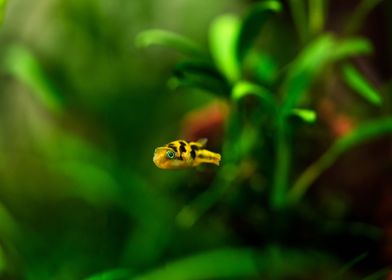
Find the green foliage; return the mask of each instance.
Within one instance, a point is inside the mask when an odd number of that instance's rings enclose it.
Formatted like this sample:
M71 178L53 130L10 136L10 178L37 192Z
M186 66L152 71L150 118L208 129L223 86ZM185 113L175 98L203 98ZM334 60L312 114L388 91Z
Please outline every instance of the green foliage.
M0 23L1 25L4 21L5 16L5 12L7 4L8 1L6 0L0 0Z
M290 9L293 19L296 28L301 42L305 42L307 40L308 36L308 28L306 20L307 16L306 15L306 1L304 0L289 0Z
M96 274L85 279L86 280L117 280L128 279L130 274L131 274L129 270L125 269L117 269L115 270L107 271L100 273Z
M323 30L325 22L326 7L326 3L325 2L329 0L315 0L313 1L309 1L309 28L312 34L317 34Z
M384 268L363 278L362 280L378 280L385 279L386 276L387 278L390 272L390 269L388 268Z
M380 96L376 89L369 83L355 67L349 64L344 64L342 70L343 78L350 87L357 93L365 99L372 104L380 106L382 101Z
M239 33L237 47L237 53L239 61L242 61L248 51L251 47L260 32L260 30L269 18L273 16L276 12L280 12L282 8L280 2L272 0L267 0L269 1L264 1L252 7L242 21Z
M384 80L376 90L365 75L352 66L351 58L380 52L380 48L365 37L350 37L363 26L365 17L380 0L363 0L354 11L354 17L341 18L342 31L332 32L336 15L334 3L327 0L265 1L169 1L159 0L137 1L61 1L49 5L44 0L15 2L5 18L2 34L3 77L0 82L3 89L0 101L0 279L108 279L313 279L356 279L380 268L376 261L358 254L373 249L383 232L365 220L357 220L350 203L354 199L346 188L328 188L331 178L316 180L348 151L360 154L356 148L391 133L390 94L385 94ZM210 138L207 148L222 154L221 166L178 171L158 170L151 161L154 148L175 139L195 138L200 136ZM160 50L152 58L129 42L134 39L137 47L162 46L180 52L181 56L167 56ZM352 161L340 169L344 176L363 176L355 172L360 161ZM345 98L349 89L370 102L359 102L357 98ZM376 279L385 275L385 269L364 279ZM363 160L373 165L379 153ZM169 28L189 37L158 28ZM382 68L374 67L374 76ZM342 79L349 87L340 87ZM167 82L168 69L173 69ZM6 5L0 1L0 11ZM367 57L361 57L366 65Z
M1 274L6 270L7 266L6 260L5 253L2 247L0 245L0 274Z
M1 223L0 230L0 276L5 275L6 271L13 265L9 258L9 252L5 249L9 249L16 240L20 239L21 235L21 229L17 222L6 207L0 202L0 219Z
M105 204L116 199L116 191L118 191L118 187L115 181L107 170L105 170L97 164L93 164L89 162L84 162L79 160L75 161L69 160L57 164L56 171L59 172L72 179L79 188L75 190L75 194L79 197L83 197L92 204Z
M364 38L356 37L351 37L353 38L348 38L338 43L333 50L332 55L334 60L341 60L357 55L362 55L371 53L373 49L371 44L370 41Z
M285 279L285 277L296 275L299 276L304 275L304 271L311 270L315 273L319 272L328 267L333 266L333 262L328 257L312 252L282 251L278 248L270 248L264 251L257 251L246 249L240 249L228 248L202 253L169 263L164 266L140 276L132 277L136 280L175 279L187 280L198 279L240 279L261 276L268 277L265 279Z
M316 121L317 117L316 112L312 110L305 109L301 109L295 108L297 109L293 109L292 114L300 118L305 122L309 123L313 123Z
M215 19L211 26L210 31L209 37L210 41L210 47L213 59L216 64L218 69L222 72L232 84L240 79L241 73L240 63L237 56L237 41L240 33L241 23L238 17L231 15L223 15Z
M57 89L53 84L44 71L40 63L32 53L27 49L21 46L11 46L7 54L5 65L7 71L31 90L35 98L41 103L43 107L52 112L59 113L63 110L63 106L60 94Z
M202 89L211 93L218 94L224 96L228 96L229 87L225 78L215 69L214 65L212 65L208 62L197 61L189 60L177 64L173 72L173 77L169 81L169 86L174 89L181 87Z
M287 195L291 165L291 149L290 145L291 131L288 117L296 115L306 122L314 122L317 114L312 110L305 110L296 108L311 98L308 94L314 85L332 64L350 57L370 53L372 48L368 40L363 38L348 38L338 39L332 34L324 33L311 40L310 34L316 35L323 30L325 18L326 2L320 0L310 3L308 14L305 1L290 1L292 15L304 47L299 53L281 72L281 85L271 84L272 90L244 79L242 71L244 59L261 28L272 14L281 10L280 3L275 1L266 1L254 6L242 20L236 16L228 14L219 17L212 22L209 35L211 55L218 71L230 82L232 88L230 101L235 104L247 96L255 96L263 104L262 108L271 113L275 119L273 127L275 131L275 167L272 185L271 198L271 205L275 208L284 208L287 202ZM217 94L228 89L219 90L219 85L212 86L211 78L205 76L206 70L198 72L193 70L191 76L184 71L174 71L177 83L204 89ZM350 85L373 102L380 102L375 97L375 93L355 72L345 70L343 75ZM224 151L241 147L238 142L241 137L231 136L231 124L228 124L226 144ZM216 194L213 190L201 196L210 201L216 201ZM218 179L211 189L227 189L220 187L223 183ZM189 209L185 207L180 217L190 217ZM266 72L274 67L259 60L258 65L267 65ZM236 123L240 123L234 119L241 116L234 115L229 123ZM239 132L241 125L237 125L232 131ZM245 153L240 153L235 158L245 157ZM279 92L280 96L275 95L270 92ZM193 224L195 219L193 214L191 219ZM265 80L263 72L260 77ZM225 164L231 164L229 159ZM309 22L305 21L309 15Z
M303 96L310 88L322 70L325 70L329 63L347 58L354 55L367 54L371 50L369 42L364 39L352 39L337 41L331 34L326 34L316 39L308 45L290 66L288 73L282 87L285 95L287 96L284 100L282 107L282 114L286 115L290 114L291 110L296 106Z
M7 237L7 239L10 239L19 235L19 231L18 226L16 222L7 209L1 202L0 204L0 215L1 225L2 225L0 229L0 236L5 237Z
M356 33L363 23L365 18L373 8L375 8L379 3L383 1L384 0L362 0L353 13L353 14L349 19L345 27L345 34L349 34Z
M278 70L279 68L276 61L269 55L270 54L259 52L256 54L254 51L252 56L252 52L249 56L248 54L249 59L253 65L250 66L252 72L254 72L256 77L262 82L267 85L271 85L276 81L278 74Z
M278 1L268 0L254 6L245 17L241 21L238 17L231 15L224 15L219 17L211 24L209 37L212 56L217 66L225 75L229 81L233 83L239 80L241 76L241 64L264 24L273 14L281 10L281 5Z
M136 39L136 45L139 47L148 47L152 45L160 45L172 48L184 54L194 57L203 59L206 58L205 53L201 47L191 40L185 37L172 32L167 31L163 30L149 30L140 33Z
M246 97L247 96L252 95L258 98L262 104L264 104L266 109L275 109L276 106L275 101L272 94L269 90L262 87L256 84L251 83L246 81L238 81L233 87L232 94L231 96L233 100L237 102L241 99Z
M388 133L392 133L392 118L387 118L378 120L360 125L354 130L337 141L324 153L322 157L306 169L302 175L297 179L289 193L289 200L293 203L298 203L302 198L304 194L307 190L318 177L338 159L340 155L353 147L371 139L382 136Z
M163 279L184 280L201 279L222 278L226 279L242 277L250 277L258 275L258 268L251 250L231 249L224 249L211 252L203 253L170 263L161 268L159 268L144 275L133 277L136 280L148 280Z
M360 262L365 259L368 255L368 253L364 253L356 257L351 261L343 266L331 279L344 279L344 276L352 267Z
M285 80L282 85L283 91L286 96L284 99L281 111L283 116L286 116L290 114L293 108L297 106L303 94L307 92L318 75L325 67L331 57L331 51L334 47L334 40L332 36L328 34L316 39L315 41L310 43L295 60L291 65Z

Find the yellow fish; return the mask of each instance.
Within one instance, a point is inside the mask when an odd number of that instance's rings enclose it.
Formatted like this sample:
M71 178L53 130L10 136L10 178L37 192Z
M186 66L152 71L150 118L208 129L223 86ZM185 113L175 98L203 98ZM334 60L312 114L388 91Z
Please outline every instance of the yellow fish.
M191 168L199 165L203 163L207 163L212 164L219 165L221 159L221 155L210 151L203 148L207 142L206 137L195 142L188 142L184 140L177 140L169 143L162 147L156 148L154 154L153 161L158 168L165 169L178 169Z

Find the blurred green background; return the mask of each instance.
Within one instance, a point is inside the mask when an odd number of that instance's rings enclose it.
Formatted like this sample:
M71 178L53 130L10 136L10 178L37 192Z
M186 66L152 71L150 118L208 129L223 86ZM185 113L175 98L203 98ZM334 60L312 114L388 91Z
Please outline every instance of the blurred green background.
M147 0L141 1L109 0L0 0L2 25L0 31L0 279L386 279L392 260L392 151L391 139L392 7L391 2L378 0L347 1L330 0L246 1ZM158 169L152 162L154 148L177 139L196 140L203 137L209 138L208 149L222 153L222 166L175 171Z

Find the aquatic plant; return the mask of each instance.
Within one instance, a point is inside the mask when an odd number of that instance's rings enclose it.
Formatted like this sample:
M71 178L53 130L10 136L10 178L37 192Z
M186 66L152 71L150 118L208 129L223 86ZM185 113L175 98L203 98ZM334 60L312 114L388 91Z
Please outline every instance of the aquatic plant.
M222 141L223 166L219 169L211 186L181 210L176 219L180 226L190 227L230 192L241 192L235 187L246 181L251 181L260 174L265 179L257 182L264 191L260 193L260 205L272 216L276 223L267 225L281 231L280 221L293 218L291 212L304 207L299 204L306 204L306 194L320 175L335 163L343 153L365 142L392 132L392 119L390 115L364 120L335 139L319 158L302 170L295 168L295 138L304 126L314 126L318 116L317 101L321 99L316 93L337 75L360 99L367 101L369 106L382 106L382 95L352 62L352 58L372 54L372 45L367 38L353 35L360 25L366 13L375 5L377 1L362 1L339 35L325 30L327 1L289 1L287 9L291 12L298 38L292 38L295 51L286 55L280 54L285 48L269 38L263 44L263 36L275 32L283 32L276 37L289 35L276 28L277 22L288 16L288 10L284 11L280 1L269 0L254 4L244 16L225 14L218 17L212 22L208 35L209 43L208 51L192 40L166 30L148 30L138 34L137 44L142 47L161 45L177 50L185 57L176 64L169 84L173 90L180 88L198 88L227 101L231 110L225 125L225 135ZM262 32L262 28L268 28L268 32Z
M347 1L308 0L222 1L120 1L71 0L67 1L10 1L8 13L0 12L0 20L4 20L0 58L1 62L0 159L0 279L253 279L382 279L388 272L385 259L379 255L381 235L389 233L377 226L384 224L390 228L390 198L381 191L381 184L390 184L390 163L384 146L392 128L389 76L378 82L377 75L386 71L372 71L369 61L375 54L379 58L381 48L360 31L372 21L365 20L375 7L391 7L388 1L362 0L349 15L339 18L326 12L335 9ZM209 136L208 148L222 154L222 165L170 172L156 168L152 160L154 148L184 135L188 141ZM182 30L178 33L161 29L144 30L152 26ZM373 196L385 198L376 210ZM352 184L363 199L356 204ZM369 205L358 214L358 206L369 200ZM360 180L371 189L364 192ZM7 1L0 1L2 12ZM349 185L346 178L357 179ZM378 173L363 171L380 169ZM373 174L384 174L384 179Z

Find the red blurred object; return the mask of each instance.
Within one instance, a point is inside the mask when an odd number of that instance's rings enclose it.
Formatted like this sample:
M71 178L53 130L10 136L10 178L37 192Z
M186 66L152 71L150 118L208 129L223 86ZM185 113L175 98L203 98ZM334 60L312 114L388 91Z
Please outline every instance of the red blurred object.
M319 108L320 116L324 121L329 128L332 133L335 137L340 137L350 132L355 128L356 124L355 119L342 112L339 112L334 103L328 100L329 99L325 99L320 103Z
M202 138L207 138L209 147L215 148L219 147L223 137L225 121L229 113L229 107L227 103L222 101L214 101L204 106L194 110L190 112L184 117L183 124L183 137L187 140L192 141L196 141Z

